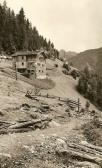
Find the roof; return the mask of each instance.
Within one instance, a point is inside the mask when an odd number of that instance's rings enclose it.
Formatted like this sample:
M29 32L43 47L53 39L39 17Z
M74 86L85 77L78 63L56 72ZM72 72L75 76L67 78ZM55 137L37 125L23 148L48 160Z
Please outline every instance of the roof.
M33 55L37 55L37 52L33 51L19 51L11 55L13 57L21 56L25 56L26 54L26 56Z
M32 55L36 56L41 54L46 60L48 53L48 51L44 50L37 50L35 51L19 51L11 55L11 57L24 56L28 56Z

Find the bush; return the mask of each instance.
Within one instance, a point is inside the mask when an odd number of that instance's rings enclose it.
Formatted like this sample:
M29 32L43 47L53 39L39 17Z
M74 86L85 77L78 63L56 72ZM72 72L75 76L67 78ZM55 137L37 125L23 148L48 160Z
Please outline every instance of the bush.
M73 70L71 73L72 76L75 80L78 76L79 78L79 72L77 70Z
M83 108L81 108L80 113L85 113L85 109Z
M102 146L102 121L101 121L96 117L94 117L92 121L85 124L84 124L82 128L83 128L83 133L87 139L89 143L90 142L94 144L94 145L98 145Z
M55 64L56 69L58 66L58 64Z
M65 63L63 64L63 68L64 68L69 71L71 69L69 64Z
M66 75L70 74L67 72L69 71L65 69L61 71Z

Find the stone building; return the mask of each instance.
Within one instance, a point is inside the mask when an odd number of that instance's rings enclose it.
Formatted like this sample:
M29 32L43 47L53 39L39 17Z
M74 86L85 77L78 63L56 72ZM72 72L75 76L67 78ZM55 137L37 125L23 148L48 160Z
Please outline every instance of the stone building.
M43 51L19 51L12 55L12 59L13 69L14 69L22 74L27 76L32 79L36 79L34 78L41 79L45 79L46 77L46 53Z

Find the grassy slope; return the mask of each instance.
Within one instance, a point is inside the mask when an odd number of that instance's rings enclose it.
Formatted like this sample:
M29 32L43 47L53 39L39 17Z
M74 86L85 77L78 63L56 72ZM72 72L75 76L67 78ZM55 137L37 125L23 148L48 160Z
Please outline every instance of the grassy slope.
M12 156L9 159L12 164L12 157L16 158L15 161L19 163L20 159L22 162L22 158L24 158L24 162L25 162L28 168L53 168L57 168L57 165L53 166L53 160L49 160L51 161L51 166L45 162L41 159L41 155L43 159L47 158L46 156L53 158L56 155L50 154L50 157L47 150L49 150L49 143L50 145L51 143L53 147L53 141L52 141L50 140L55 138L54 137L67 140L66 139L66 135L71 140L70 136L71 136L73 141L74 137L78 137L83 138L80 134L80 130L74 130L79 127L80 127L83 122L83 118L79 119L77 118L73 119L73 117L70 122L69 120L66 122L58 126L45 129L46 130L38 130L30 132L20 134L20 133L16 134L2 135L0 135L0 153L9 154ZM24 96L27 89L31 89L31 85L19 80L15 82L15 79L13 79L4 75L4 73L0 72L0 107L1 111L5 110L5 115L1 117L0 118L1 120L14 121L20 119L29 119L27 118L29 114L29 113L18 110L16 113L13 108L20 106L22 103L26 103L30 104L32 101L32 104L36 106L37 101L33 101L29 100ZM86 101L76 90L75 87L77 83L77 81L76 81L70 77L66 76L62 73L62 62L58 60L55 61L59 64L59 68L54 71L51 70L50 77L52 79L56 82L56 87L48 91L51 95L52 94L58 95L62 97L73 97L71 98L76 99L79 97L83 103ZM57 114L62 116L64 107L59 107L59 111L61 111ZM52 103L52 100L50 100L49 104L53 103L54 108L57 104L58 106L57 102ZM37 155L33 155L33 157L31 157L33 153L32 154L32 150L34 150ZM10 88L11 92L10 96L8 96L8 92ZM56 116L56 111L52 114ZM27 159L26 158L25 160L26 156L30 156ZM21 165L20 166L20 167L24 167L26 166ZM22 92L18 91L20 90L24 91ZM38 148L39 149L38 152L36 152ZM58 166L59 167L58 168L62 167L64 166ZM46 152L44 153L44 155L42 151ZM10 86L9 88L7 87ZM55 140L54 143L55 145Z
M50 78L55 82L55 87L47 91L44 90L44 94L45 92L50 94L53 95L61 97L65 98L64 97L73 99L74 100L78 100L79 97L81 101L81 103L83 106L84 107L85 107L86 101L86 99L81 95L80 95L76 89L77 84L77 80L74 80L72 77L64 75L62 72L62 64L63 64L60 60L56 60L56 61L58 64L58 69L55 71L50 71L53 72L48 74L50 74ZM95 108L92 104L91 107L91 108L97 110L96 107ZM50 60L49 63L50 65Z
M0 72L0 107L1 111L7 111L8 108L9 110L12 108L18 107L23 103L28 103L28 99L25 98L25 94L27 90L31 90L32 91L34 90L33 86L21 80L16 81L16 80L8 76L7 75L6 77L4 72ZM57 96L65 98L70 98L74 100L78 100L79 97L83 107L85 107L86 100L83 96L78 93L76 89L77 81L72 78L72 77L64 75L62 72L62 62L58 60L55 61L57 62L51 61L49 59L49 64L54 65L54 63L56 63L58 64L58 68L56 68L49 70L49 76L51 80L55 82L55 87L51 89L47 90L41 90L42 92ZM8 115L9 114L9 116L10 120L18 118L21 116L22 118L22 113L19 113L19 116L15 116L16 113L14 113L10 114L10 112L4 116L4 121ZM92 109L98 110L92 105L91 104Z
M33 80L27 78L23 76L18 72L17 73L17 80L19 80L29 84L35 87L39 87L41 89L50 89L54 87L54 82L49 79L45 79L41 80L37 79ZM0 71L4 73L4 75L13 79L16 79L16 76L15 71L10 67L12 67L12 63L7 61L1 61L0 64Z

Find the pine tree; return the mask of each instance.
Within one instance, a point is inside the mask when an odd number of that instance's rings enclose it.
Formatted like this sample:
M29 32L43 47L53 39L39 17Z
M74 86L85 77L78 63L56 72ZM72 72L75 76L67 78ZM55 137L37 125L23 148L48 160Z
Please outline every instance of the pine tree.
M29 19L26 18L25 13L23 8L22 7L17 15L15 15L14 11L7 7L6 1L5 0L2 6L0 3L0 52L4 51L5 52L8 54L11 54L16 51L23 50L37 50L43 48L48 51L49 51L49 56L56 55L56 56L58 55L58 51L54 48L54 44L49 40L49 41L41 35L39 33L36 27L34 26L33 28L32 26L29 20Z

